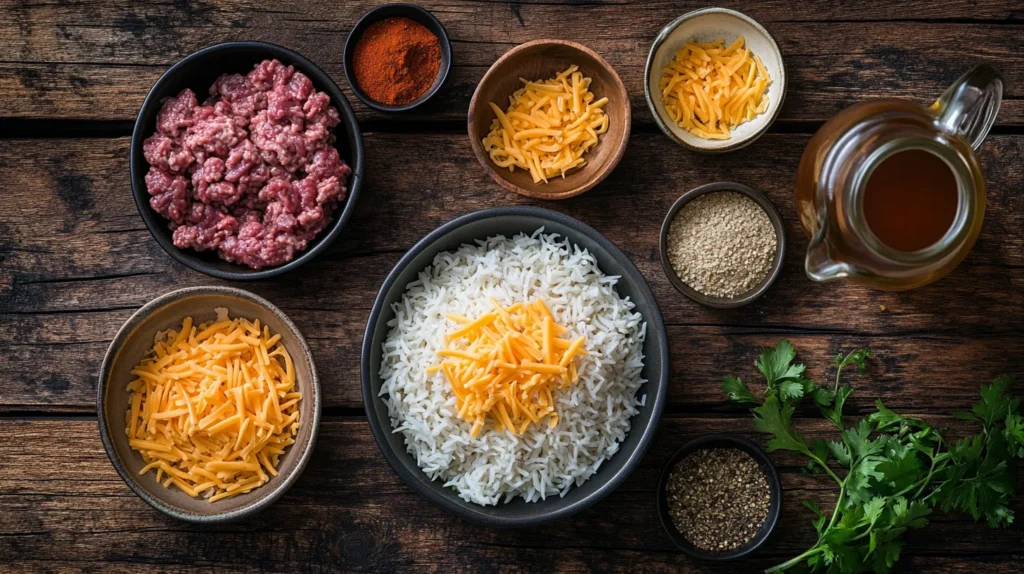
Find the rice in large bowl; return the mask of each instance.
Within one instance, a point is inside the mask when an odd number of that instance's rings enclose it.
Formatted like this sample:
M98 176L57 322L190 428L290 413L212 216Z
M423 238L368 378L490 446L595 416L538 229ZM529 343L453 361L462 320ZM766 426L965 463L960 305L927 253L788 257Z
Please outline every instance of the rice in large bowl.
M530 235L498 236L437 255L392 307L395 317L388 324L379 374L381 380L380 397L386 404L393 430L404 435L407 450L426 474L454 489L463 500L489 506L520 497L532 503L554 495L564 496L573 485L581 485L617 452L646 396L641 395L645 323L631 300L619 296L614 287L619 278L603 275L593 255L555 234L545 234L541 228ZM446 315L480 316L492 309L490 297L502 305L542 298L571 338L586 337L586 354L578 359L579 382L555 394L557 425L533 424L519 437L488 424L478 437L470 437L471 425L457 416L456 397L442 374L427 375L427 367L437 362L436 352L445 346L445 334L455 327Z

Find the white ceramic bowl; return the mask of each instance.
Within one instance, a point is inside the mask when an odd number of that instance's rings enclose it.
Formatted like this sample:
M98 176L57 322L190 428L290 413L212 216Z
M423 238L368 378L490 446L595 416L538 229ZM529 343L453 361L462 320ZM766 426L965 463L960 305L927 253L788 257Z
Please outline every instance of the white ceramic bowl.
M646 65L645 78L645 96L655 120L661 130L680 145L698 152L718 153L738 149L750 144L764 133L775 119L783 103L786 89L786 78L782 55L772 36L753 19L737 11L711 7L690 12L676 19L660 31L651 48ZM762 61L770 76L771 81L766 92L769 102L766 111L732 130L732 137L724 140L706 140L691 134L678 126L667 113L659 86L661 71L687 41L710 42L721 36L727 45L743 35L747 45Z

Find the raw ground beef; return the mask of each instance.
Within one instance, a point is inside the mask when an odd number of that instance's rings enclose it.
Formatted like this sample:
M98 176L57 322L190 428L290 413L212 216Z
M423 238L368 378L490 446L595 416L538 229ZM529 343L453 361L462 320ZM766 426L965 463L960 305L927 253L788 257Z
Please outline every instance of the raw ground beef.
M339 116L326 93L316 91L308 77L276 60L265 60L246 75L225 73L209 88L210 98L200 105L194 93L188 89L165 101L157 117L157 131L143 143L143 153L151 168L145 178L152 208L168 219L176 247L217 251L221 258L257 269L287 263L324 229L347 192L346 184L351 171L334 147L330 130L339 123Z

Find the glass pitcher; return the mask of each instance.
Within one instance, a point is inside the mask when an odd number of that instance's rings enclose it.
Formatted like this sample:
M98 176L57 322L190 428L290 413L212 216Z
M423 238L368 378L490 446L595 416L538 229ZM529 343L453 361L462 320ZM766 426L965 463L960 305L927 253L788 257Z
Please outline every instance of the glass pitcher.
M875 100L853 105L825 123L810 142L801 159L797 179L797 207L801 222L810 239L804 267L809 278L818 281L847 278L873 287L888 290L905 290L925 285L950 273L970 251L978 236L985 213L985 181L974 150L978 149L994 122L1002 95L1002 79L994 69L984 64L961 76L929 109L897 99ZM913 251L900 251L881 241L868 225L864 211L864 192L874 169L897 152L919 149L939 157L955 176L957 192L955 214L947 231L934 243Z

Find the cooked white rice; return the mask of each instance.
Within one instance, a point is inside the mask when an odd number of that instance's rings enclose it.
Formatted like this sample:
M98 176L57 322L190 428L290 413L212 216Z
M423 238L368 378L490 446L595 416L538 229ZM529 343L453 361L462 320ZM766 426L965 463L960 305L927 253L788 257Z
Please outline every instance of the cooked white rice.
M556 493L563 497L574 484L580 485L617 451L630 428L630 420L642 404L637 392L645 380L641 378L642 348L646 326L633 303L613 290L618 278L603 275L592 255L554 234L543 234L543 228L530 235L520 234L511 239L498 236L437 255L392 308L396 315L383 346L380 395L387 405L394 431L404 433L407 449L430 479L444 479L446 487L453 487L464 500L489 506L521 496L531 503ZM560 323L570 329L567 338L586 337L586 355L578 358L579 382L555 394L559 423L551 429L546 421L530 426L520 438L488 422L476 439L470 436L471 425L457 416L456 398L443 374L426 375L426 367L439 362L435 352L445 347L444 335L456 327L446 316L449 312L474 318L492 310L490 296L505 306L542 297Z

